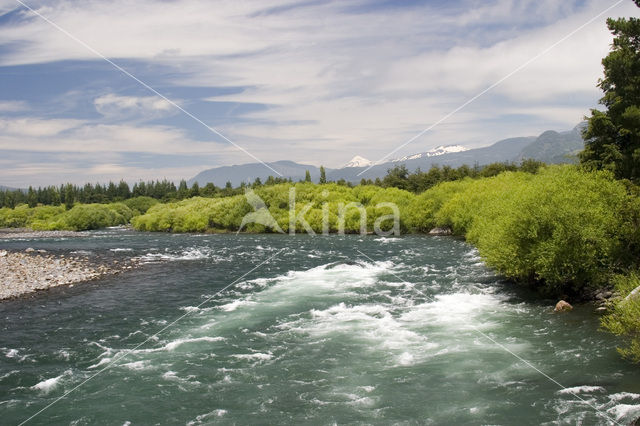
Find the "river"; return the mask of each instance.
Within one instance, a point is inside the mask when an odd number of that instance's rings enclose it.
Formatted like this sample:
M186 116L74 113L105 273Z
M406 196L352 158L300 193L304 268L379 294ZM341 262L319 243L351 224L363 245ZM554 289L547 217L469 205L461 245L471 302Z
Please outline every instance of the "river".
M140 259L141 267L123 274L0 303L0 424L59 424L354 424L627 424L640 415L640 369L617 356L617 338L600 330L593 305L579 305L571 313L553 314L554 300L541 300L492 273L469 244L452 237L407 236L396 238L333 236L147 234L117 229L84 233L82 237L34 240L0 240L0 247L15 250L31 247L59 254L78 253L95 258Z

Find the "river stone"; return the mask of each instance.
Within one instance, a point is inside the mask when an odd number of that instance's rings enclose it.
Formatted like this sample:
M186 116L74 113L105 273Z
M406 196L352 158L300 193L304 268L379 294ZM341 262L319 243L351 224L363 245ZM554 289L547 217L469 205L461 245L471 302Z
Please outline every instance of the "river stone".
M439 227L435 227L437 228L434 228L429 231L429 235L452 235L452 230L449 228Z
M569 303L563 300L559 300L555 306L554 311L557 312L563 312L572 310L574 308Z

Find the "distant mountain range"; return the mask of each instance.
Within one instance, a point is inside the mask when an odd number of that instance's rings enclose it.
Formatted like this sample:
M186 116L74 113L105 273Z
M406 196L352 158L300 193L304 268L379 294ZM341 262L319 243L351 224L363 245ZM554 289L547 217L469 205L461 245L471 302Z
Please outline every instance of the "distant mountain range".
M356 156L342 168L336 169L326 168L327 178L331 180L343 179L356 183L363 178L372 179L384 177L390 169L403 163L410 172L419 168L426 171L435 165L457 167L465 164L471 166L478 165L480 166L496 162L519 162L525 159L533 159L552 164L576 162L576 154L584 148L581 132L585 124L581 123L571 130L560 132L549 130L538 136L520 137L505 139L483 148L468 149L460 145L440 146L432 150L384 162L367 169L373 163L362 157ZM264 180L275 173L260 163L217 167L203 171L188 181L189 186L196 182L202 185L210 182L223 187L229 180L235 187L242 182L252 182L257 178ZM310 172L312 180L317 181L320 174L319 167L296 163L292 161L283 160L266 164L278 171L285 177L295 180L304 179L306 171Z

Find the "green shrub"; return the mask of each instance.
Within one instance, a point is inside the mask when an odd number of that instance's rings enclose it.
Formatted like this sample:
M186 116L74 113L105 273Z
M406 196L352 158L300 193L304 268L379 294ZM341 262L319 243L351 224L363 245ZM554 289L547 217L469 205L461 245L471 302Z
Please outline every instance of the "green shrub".
M461 180L463 181L448 182L439 184L415 197L406 209L404 220L409 228L414 232L428 232L435 227L442 224L437 223L436 215L446 201L450 199L456 194L464 191L471 180Z
M630 201L624 185L605 172L584 172L573 166L547 167L535 175L518 172L502 174L496 177L466 182L466 187L444 203L434 216L437 223L452 226L457 233L464 234L470 242L476 245L481 255L489 265L508 277L543 284L546 290L555 293L582 291L585 287L601 285L607 281L611 271L618 267L627 236L623 208Z
M158 204L158 200L147 196L141 196L129 199L122 202L130 209L134 212L134 215L138 215L143 214L147 212L149 208L157 204Z
M29 222L30 215L29 213L31 209L25 204L17 206L13 209L8 208L4 208L0 209L0 227L10 228L23 227L27 226Z
M49 229L67 229L79 231L96 229L127 224L133 216L133 212L128 207L122 203L114 203L109 205L99 204L77 204L71 209L63 213L48 224Z
M640 293L626 298L632 291L640 286L640 276L637 272L633 272L627 275L619 275L614 280L616 290L622 295L622 299L613 304L613 311L609 314L602 318L602 324L605 329L617 335L625 337L627 340L626 346L618 349L622 356L634 362L640 362Z

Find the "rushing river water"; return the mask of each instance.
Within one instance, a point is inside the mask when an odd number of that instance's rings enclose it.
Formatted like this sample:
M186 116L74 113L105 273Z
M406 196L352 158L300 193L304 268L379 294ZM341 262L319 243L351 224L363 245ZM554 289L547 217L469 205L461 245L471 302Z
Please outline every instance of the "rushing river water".
M614 348L618 341L600 330L591 305L579 306L569 314L553 314L553 301L540 301L504 282L484 266L471 246L455 238L418 236L385 239L373 236L193 235L148 234L109 229L78 238L24 241L0 240L0 248L21 249L32 247L60 254L78 252L92 257L141 258L142 267L121 275L38 294L31 298L0 303L0 424L17 424L32 417L28 424L332 424L355 423L378 424L626 424L640 415L640 369L620 359Z

